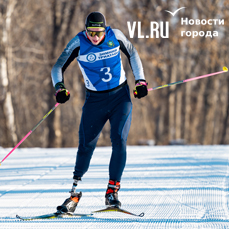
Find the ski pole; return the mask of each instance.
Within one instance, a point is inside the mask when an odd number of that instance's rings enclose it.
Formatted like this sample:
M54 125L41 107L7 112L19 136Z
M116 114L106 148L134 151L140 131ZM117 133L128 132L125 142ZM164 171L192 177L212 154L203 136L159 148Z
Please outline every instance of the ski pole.
M8 157L12 152L13 154L13 152L17 147L18 149L18 147L31 133L45 120L55 109L59 104L60 103L56 103L54 107L41 119L33 129L29 131L21 141L10 151L0 163L0 165L1 165L3 161L7 158L8 158Z
M171 83L160 86L155 87L147 89L149 90L147 91L150 91L163 88L168 87L174 85L185 83L191 81L197 80L203 78L204 78L215 75L227 72L228 70L228 68L224 66L223 69L223 71L221 71L217 72L204 75L196 77L195 77L188 79L183 80Z

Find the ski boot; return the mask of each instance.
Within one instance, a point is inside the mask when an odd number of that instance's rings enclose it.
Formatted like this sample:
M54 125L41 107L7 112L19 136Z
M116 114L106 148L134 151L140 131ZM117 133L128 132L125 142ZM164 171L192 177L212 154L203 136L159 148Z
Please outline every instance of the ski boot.
M74 213L75 209L77 206L80 199L82 195L82 192L77 193L76 190L77 184L79 180L82 180L80 179L76 180L75 178L73 184L71 191L70 192L71 196L65 200L63 204L59 206L57 206L57 211L60 213L70 213L70 214Z
M109 207L121 207L121 203L118 199L118 192L120 188L120 182L111 180L109 180L109 181L105 197L105 205L109 205Z

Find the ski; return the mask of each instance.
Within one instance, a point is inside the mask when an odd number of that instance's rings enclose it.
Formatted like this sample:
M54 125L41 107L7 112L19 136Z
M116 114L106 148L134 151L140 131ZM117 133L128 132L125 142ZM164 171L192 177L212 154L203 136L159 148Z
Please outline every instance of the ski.
M87 214L63 213L58 212L49 214L41 215L36 216L24 217L17 215L16 214L16 218L17 218L24 221L29 221L43 219L48 219L65 218L70 218L77 217L75 218L84 217L89 217L93 215L94 213L111 212L119 212L130 215L139 217L143 217L144 216L144 212L140 213L139 215L128 211L120 208L118 207L107 207L107 208L94 211L93 211L89 214Z
M123 213L139 217L143 217L144 216L144 212L140 213L139 215L125 210L118 207L107 207L107 208L99 210L93 211L92 210L92 214L95 213L109 212L114 211Z
M49 219L62 218L79 217L88 217L94 215L92 214L78 214L62 213L57 212L55 213L47 214L43 215L27 217L22 217L18 215L16 215L16 219L17 218L24 221L28 221L42 219Z

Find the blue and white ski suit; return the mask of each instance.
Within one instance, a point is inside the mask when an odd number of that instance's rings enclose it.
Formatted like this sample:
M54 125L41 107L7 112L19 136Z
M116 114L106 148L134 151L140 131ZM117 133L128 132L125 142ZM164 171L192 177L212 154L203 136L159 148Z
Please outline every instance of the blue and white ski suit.
M109 179L116 181L120 181L126 162L126 142L131 122L132 110L132 105L129 90L122 63L120 50L122 50L129 60L132 70L136 80L144 80L143 68L138 54L135 48L120 30L106 27L106 34L104 40L98 45L93 45L86 35L85 31L78 33L68 44L54 66L51 73L54 87L59 82L63 82L63 73L72 61L76 58L84 78L86 90L86 96L85 103L82 109L82 114L79 132L79 145L77 154L74 174L74 178L82 177L88 170L91 158L101 131L108 119L111 127L110 135L112 144L112 153L109 166Z

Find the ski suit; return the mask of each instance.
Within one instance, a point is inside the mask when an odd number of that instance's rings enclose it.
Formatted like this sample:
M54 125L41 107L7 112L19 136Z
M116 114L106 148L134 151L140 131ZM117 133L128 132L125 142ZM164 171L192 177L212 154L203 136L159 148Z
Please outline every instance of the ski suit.
M86 89L86 97L84 105L82 109L82 115L79 130L79 145L75 164L74 179L81 177L85 174L89 167L91 158L101 131L106 122L109 120L111 128L110 134L112 145L112 152L109 167L109 179L117 181L120 181L126 162L126 142L130 127L132 114L132 105L124 69L122 63L120 49L126 55L129 61L136 80L144 80L143 67L136 49L120 30L106 27L106 34L104 40L98 45L93 45L87 38L85 31L78 33L68 44L58 59L51 72L54 87L59 82L63 82L63 73L72 61L76 59L83 75Z

